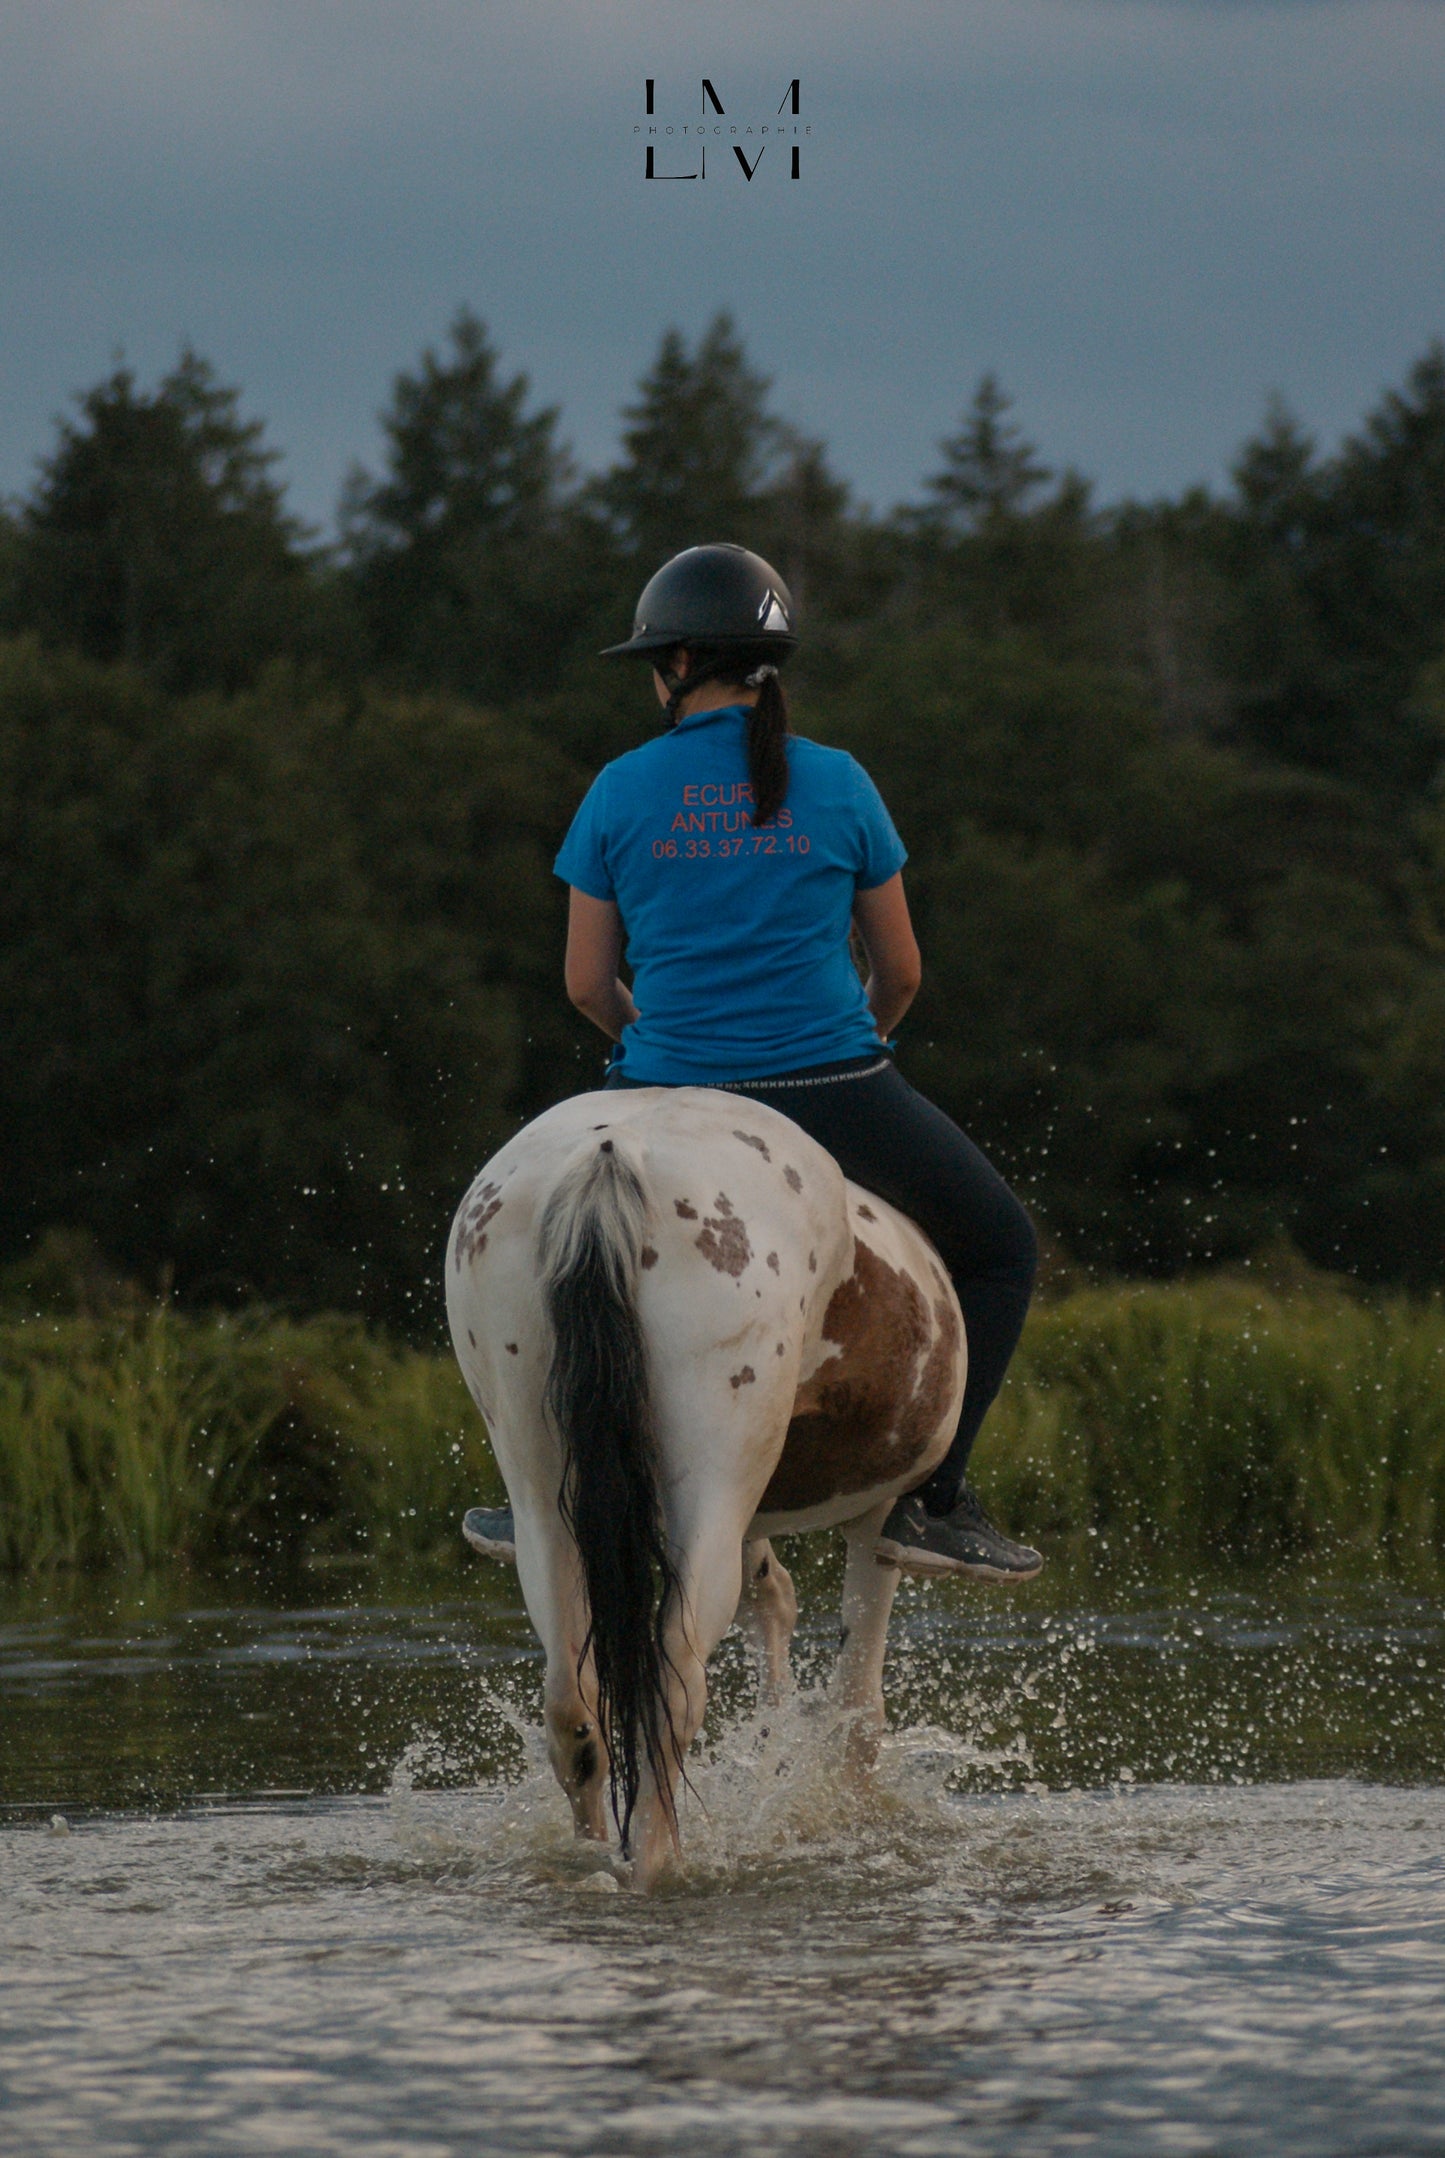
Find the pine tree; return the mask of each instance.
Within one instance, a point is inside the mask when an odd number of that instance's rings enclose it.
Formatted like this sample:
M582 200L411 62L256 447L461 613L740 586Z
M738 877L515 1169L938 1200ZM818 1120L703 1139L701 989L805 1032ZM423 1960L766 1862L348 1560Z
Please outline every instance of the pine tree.
M1232 475L1242 509L1258 527L1298 543L1314 496L1315 442L1301 427L1282 397L1271 398L1261 434L1247 442L1236 461Z
M692 544L731 539L749 543L769 485L778 478L789 450L789 434L767 410L768 379L752 370L729 314L719 313L691 353L680 331L669 328L631 406L624 408L623 458L595 491L630 551L652 564Z
M732 318L721 311L692 349L676 328L667 331L631 405L624 408L623 457L589 493L628 556L627 576L635 599L636 581L686 546L730 540L759 552L779 570L810 623L810 642L816 644L822 614L850 575L848 489L829 469L824 445L768 410L769 379L751 367Z
M1346 692L1368 731L1372 720L1395 739L1377 749L1367 740L1360 745L1365 763L1378 762L1384 780L1428 789L1437 775L1438 744L1433 729L1418 732L1409 705L1417 676L1445 647L1445 348L1437 340L1411 370L1404 390L1387 392L1358 435L1345 441L1329 475L1324 538L1316 586L1320 609L1337 637Z
M1013 636L1021 630L1042 631L1074 645L1088 602L1092 529L1088 486L1072 469L1056 477L1010 417L1012 402L991 372L982 377L958 432L939 444L943 464L925 483L928 499L922 508L904 508L896 519L896 530L908 536L916 583L915 603L925 619L940 607L959 614L983 636Z
M387 442L387 476L379 482L358 471L350 483L348 507L351 532L359 550L395 551L420 545L443 551L450 542L529 531L550 511L568 467L555 438L559 410L550 406L526 415L529 383L524 373L504 382L484 323L463 307L450 325L448 354L425 348L416 374L398 373L382 424Z
M1035 447L1024 439L1020 428L1008 419L1013 404L991 372L982 377L959 432L940 443L943 467L925 483L936 504L936 511L952 529L969 534L1022 514L1053 474L1037 461Z
M1333 458L1316 462L1310 442L1280 405L1272 408L1261 436L1247 445L1235 467L1236 499L1227 522L1222 559L1237 595L1237 628L1228 660L1240 683L1240 733L1266 753L1343 778L1387 799L1428 794L1442 766L1438 732L1419 716L1413 693L1421 672L1441 651L1445 620L1445 349L1437 344L1413 367L1403 390L1392 390Z
M23 514L13 567L12 619L50 643L101 661L127 661L167 689L238 688L274 657L304 651L319 633L300 526L286 514L272 471L278 453L264 446L264 424L240 417L238 391L218 383L208 363L188 349L152 395L138 390L132 370L123 366L79 399L80 418L60 421L58 443Z
M504 701L548 682L574 624L577 594L568 573L569 526L563 512L571 461L557 440L558 409L527 410L530 384L522 373L505 380L484 324L464 307L451 323L448 351L424 350L416 373L398 373L382 423L387 444L386 475L378 481L358 468L348 482L342 508L343 533L374 659L384 673L414 686L447 686L486 701Z

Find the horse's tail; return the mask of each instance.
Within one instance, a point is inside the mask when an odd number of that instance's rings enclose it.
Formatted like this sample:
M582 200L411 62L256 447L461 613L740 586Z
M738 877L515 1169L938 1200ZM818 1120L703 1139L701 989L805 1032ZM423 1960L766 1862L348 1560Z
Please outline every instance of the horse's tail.
M573 1162L561 1177L543 1212L539 1238L542 1282L554 1338L545 1399L563 1449L561 1510L580 1554L590 1610L590 1633L600 1723L609 1745L612 1804L625 1850L644 1761L651 1768L665 1800L679 1761L665 1705L665 1621L682 1593L664 1528L636 1286L649 1208L639 1168L610 1137Z

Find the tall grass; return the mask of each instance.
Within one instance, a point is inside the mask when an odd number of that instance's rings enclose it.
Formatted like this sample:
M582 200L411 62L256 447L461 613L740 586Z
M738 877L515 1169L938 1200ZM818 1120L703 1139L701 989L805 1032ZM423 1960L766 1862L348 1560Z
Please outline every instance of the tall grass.
M263 1562L366 1549L421 1553L452 1537L460 1508L499 1487L480 1423L452 1360L389 1345L352 1321L188 1318L162 1308L125 1316L0 1321L0 1566L143 1564L243 1556Z
M1231 1279L1077 1292L1034 1312L1009 1380L976 1450L977 1479L1015 1525L1035 1531L1111 1531L1179 1557L1219 1559L1354 1545L1404 1556L1445 1552L1445 1306L1394 1299L1367 1302L1325 1287L1281 1296Z
M1445 1553L1445 1307L1394 1300L1368 1302L1322 1287L1285 1295L1224 1281L1078 1291L1037 1310L975 1458L978 1485L1015 1531L1043 1534L1105 1532L1196 1562L1357 1544L1405 1559ZM262 1561L370 1550L408 1555L455 1547L460 1510L501 1490L482 1426L450 1357L399 1348L345 1319L190 1318L165 1308L106 1315L0 1320L0 1567L108 1566L240 1556Z

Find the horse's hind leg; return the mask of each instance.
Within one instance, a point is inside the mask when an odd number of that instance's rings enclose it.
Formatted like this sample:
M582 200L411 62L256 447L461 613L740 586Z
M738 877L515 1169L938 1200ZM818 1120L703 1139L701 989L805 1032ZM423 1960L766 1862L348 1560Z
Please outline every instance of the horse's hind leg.
M632 1886L644 1890L651 1887L671 1853L678 1849L676 1796L686 1755L702 1723L707 1697L706 1662L737 1612L741 1588L742 1524L728 1524L723 1496L699 1494L696 1527L684 1528L679 1555L683 1607L670 1611L664 1641L667 1665L662 1736L669 1755L664 1778L657 1778L649 1763L644 1769L630 1839L633 1856Z
M517 1557L524 1599L546 1654L543 1718L550 1764L570 1806L577 1836L605 1842L608 1836L605 1801L609 1776L609 1757L597 1715L594 1681L590 1661L582 1656L589 1626L585 1590L575 1546L566 1534L554 1508L543 1509L527 1494L516 1512Z
M792 1579L765 1538L746 1542L743 1554L743 1591L737 1614L738 1622L752 1642L758 1661L760 1702L770 1706L778 1704L791 1689L792 1678L789 1651L799 1609Z
M843 1635L839 1655L829 1686L830 1700L856 1713L849 1734L849 1759L852 1766L866 1768L876 1756L878 1736L886 1722L882 1678L891 1610L899 1578L898 1568L880 1564L874 1555L877 1536L890 1507L886 1501L858 1519L842 1525L847 1547L842 1610Z
M570 1644L556 1660L549 1654L545 1690L544 1719L549 1757L555 1774L571 1806L576 1835L605 1843L608 1839L605 1802L608 1774L608 1756L596 1713L589 1667L579 1669L575 1645Z

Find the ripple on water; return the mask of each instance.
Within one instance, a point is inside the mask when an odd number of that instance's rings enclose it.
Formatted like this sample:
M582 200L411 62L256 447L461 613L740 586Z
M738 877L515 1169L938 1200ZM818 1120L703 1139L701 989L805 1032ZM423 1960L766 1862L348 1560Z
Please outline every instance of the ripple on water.
M1445 1794L1348 1784L966 1796L885 1765L883 1794L856 1810L832 1787L801 1789L749 1815L750 1770L709 1780L713 1817L684 1873L651 1902L577 1893L598 1859L572 1843L559 1801L537 1776L471 1793L399 1787L394 1796L91 1820L64 1839L11 1830L5 1982L10 2119L22 2149L82 2151L279 2149L304 2152L601 2151L1003 2152L1178 2149L1309 2154L1440 2149L1439 2003L1445 1992Z
M917 2154L1198 2152L1276 2158L1445 2151L1439 2031L1445 1984L1445 1790L1438 1772L1441 1624L1425 1603L1273 1607L1258 1597L1119 1610L958 1605L906 1602L891 1682L897 1725L862 1791L848 1777L847 1727L807 1685L783 1710L758 1710L729 1655L685 1806L686 1864L651 1901L589 1890L612 1861L572 1839L535 1722L535 1668L513 1613L483 1623L462 1604L333 1615L216 1611L9 1632L12 1724L35 1742L0 1758L30 1810L0 1834L6 1885L0 1976L7 2137L50 2158L145 2151L413 2158L451 2152ZM247 1656L276 1640L355 1654ZM1297 1760L1332 1770L1285 1781L1277 1769ZM149 1777L161 1807L125 1809ZM1403 1761L1414 1783L1380 1780Z

